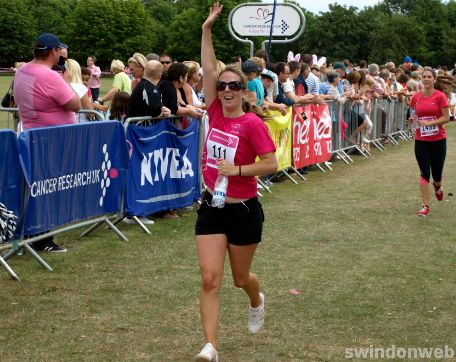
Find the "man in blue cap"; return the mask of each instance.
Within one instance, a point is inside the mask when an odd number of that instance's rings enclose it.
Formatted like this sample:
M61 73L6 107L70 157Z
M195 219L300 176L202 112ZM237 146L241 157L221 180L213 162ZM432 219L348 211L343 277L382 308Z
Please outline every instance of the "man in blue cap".
M34 128L76 123L76 118L75 112L81 108L80 98L58 72L52 70L52 66L57 66L63 49L67 49L67 45L60 42L56 35L49 33L43 33L36 40L34 50L34 59L20 67L15 75L14 86L15 100L19 110L19 116L24 130ZM66 252L66 249L60 247L54 243L52 237L37 242L33 245L35 249L51 252Z
M407 55L407 56L404 57L404 65L405 69L410 70L410 69L412 65L412 61L411 57Z

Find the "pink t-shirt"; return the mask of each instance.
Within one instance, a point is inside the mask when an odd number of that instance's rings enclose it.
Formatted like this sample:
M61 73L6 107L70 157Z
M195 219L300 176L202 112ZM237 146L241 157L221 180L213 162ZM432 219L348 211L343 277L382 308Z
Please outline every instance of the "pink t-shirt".
M16 103L19 109L19 114L22 124L23 129L35 128L49 126L75 123L76 119L75 112L64 109L64 105L70 101L75 95L70 85L66 83L58 72L53 71L48 67L44 65L32 63L28 63L20 67L15 76L14 81L14 94Z
M276 149L265 124L259 117L252 113L247 113L242 116L234 118L229 118L224 116L220 99L216 98L208 109L209 121L209 129L202 157L202 169L205 184L213 190L218 174L217 168L213 166L215 158L225 158L229 160L231 155L234 159L234 165L245 165L255 163L257 156L272 152ZM257 191L257 183L255 177L251 176L230 176L228 187L227 196L242 199L247 199L256 197ZM224 150L223 143L227 140L229 141L224 144L228 146ZM222 147L216 146L219 141Z
M87 86L89 88L100 88L100 81L99 79L101 75L101 71L100 68L94 65L88 67L91 73Z
M433 93L430 97L425 97L422 92L419 92L414 95L411 100L410 106L415 109L418 118L429 117L430 120L440 118L442 114L441 109L449 106L448 101L444 93L435 89ZM437 141L446 138L446 132L443 125L437 125L439 126L421 127L416 130L415 137L416 140L427 141Z

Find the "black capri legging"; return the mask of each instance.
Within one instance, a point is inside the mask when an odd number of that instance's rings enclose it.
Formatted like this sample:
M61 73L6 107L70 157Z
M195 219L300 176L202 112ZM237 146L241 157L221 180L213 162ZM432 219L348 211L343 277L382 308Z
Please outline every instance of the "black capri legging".
M430 178L430 174L432 170L432 177L435 182L440 182L442 178L443 169L446 156L446 139L435 141L425 141L415 140L415 154L421 173L422 178L429 182Z

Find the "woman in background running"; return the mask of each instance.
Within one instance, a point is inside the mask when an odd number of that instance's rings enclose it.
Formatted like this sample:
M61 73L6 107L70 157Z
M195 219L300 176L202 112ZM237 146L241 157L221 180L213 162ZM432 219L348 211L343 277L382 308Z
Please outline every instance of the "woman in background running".
M436 89L435 83L437 79L435 71L431 68L425 67L422 74L422 90L416 93L412 98L410 105L415 111L416 116L409 119L409 122L415 122L415 154L421 173L419 180L422 199L422 207L417 214L422 217L428 216L430 212L430 197L431 193L429 185L431 173L432 174L435 196L438 201L442 201L444 197L442 186L442 178L443 170L446 154L446 132L443 125L449 121L449 107L447 96L442 92Z

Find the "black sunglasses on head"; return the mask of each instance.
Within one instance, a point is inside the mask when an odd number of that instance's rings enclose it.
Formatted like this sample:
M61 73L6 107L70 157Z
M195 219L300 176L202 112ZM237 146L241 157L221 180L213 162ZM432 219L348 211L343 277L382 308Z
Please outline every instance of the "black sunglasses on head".
M223 82L219 81L216 83L216 87L217 91L223 91L227 88L225 87L228 86L229 90L234 91L239 91L244 88L243 87L242 83L239 81Z

